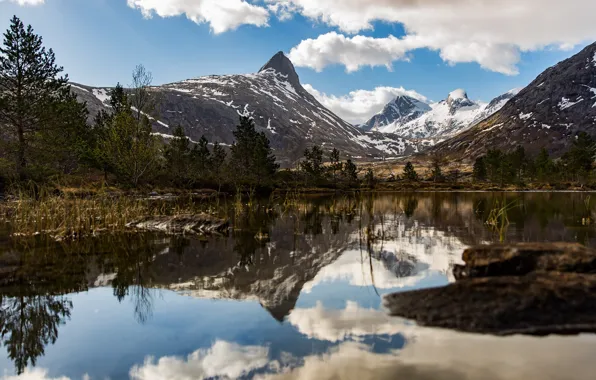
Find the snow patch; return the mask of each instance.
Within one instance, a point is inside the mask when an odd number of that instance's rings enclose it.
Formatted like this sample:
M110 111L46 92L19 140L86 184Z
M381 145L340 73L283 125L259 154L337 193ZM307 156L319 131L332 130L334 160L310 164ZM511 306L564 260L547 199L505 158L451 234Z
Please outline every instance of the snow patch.
M584 100L582 97L579 98L574 102L567 98L563 97L561 101L558 105L561 111L562 110L572 107Z
M104 103L104 104L108 102L110 98L109 92L105 89L93 89L92 93L100 102Z
M87 93L91 92L89 90L73 84L70 84L71 88L75 88L85 92L89 92Z
M519 117L520 119L525 121L530 119L533 115L533 113L532 112L525 114L523 112L519 114Z

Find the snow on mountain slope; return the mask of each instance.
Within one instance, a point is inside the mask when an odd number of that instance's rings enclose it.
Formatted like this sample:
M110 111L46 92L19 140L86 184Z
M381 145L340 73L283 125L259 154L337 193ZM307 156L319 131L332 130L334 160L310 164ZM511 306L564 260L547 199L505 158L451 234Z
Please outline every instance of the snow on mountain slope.
M343 156L371 160L375 158L408 154L418 150L418 144L403 138L390 142L392 137L376 133L367 133L343 120L327 109L303 88L292 62L280 51L256 74L207 76L153 87L149 90L157 104L156 111L152 116L154 132L165 137L172 134L171 126L181 125L190 139L197 141L204 135L207 139L229 145L234 142L233 132L240 116L248 116L254 119L258 130L265 132L281 166L290 166L303 156L304 149L315 144L326 150L338 148ZM72 90L87 102L92 114L103 107L107 107L108 89L75 85Z
M437 143L464 131L468 129L487 118L499 110L512 98L519 93L520 89L514 89L494 99L488 104L470 100L465 90L459 89L453 91L448 95L447 99L437 103L428 104L420 102L415 99L408 99L413 108L402 107L399 113L381 113L369 121L366 125L375 124L385 124L377 129L383 133L390 133L408 139L432 139L431 144ZM392 109L399 99L390 103L385 109ZM402 117L409 109L413 110L408 117Z
M476 103L470 100L464 90L456 90L449 94L446 100L436 103L430 104L431 110L410 121L403 123L399 120L392 122L379 130L384 133L393 133L402 137L411 139L434 138L446 138L464 130L471 126L472 122L481 114L486 107L486 104Z
M396 97L393 101L389 102L380 113L374 116L368 121L359 127L365 130L375 130L377 131L390 124L395 123L404 124L419 117L425 113L430 111L431 107L426 103L421 100L409 96L401 95Z

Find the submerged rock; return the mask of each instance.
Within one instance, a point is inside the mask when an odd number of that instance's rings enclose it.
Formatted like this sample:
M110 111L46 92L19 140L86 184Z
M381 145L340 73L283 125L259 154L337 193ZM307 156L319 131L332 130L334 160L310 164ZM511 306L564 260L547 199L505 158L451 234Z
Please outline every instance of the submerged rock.
M385 306L392 315L414 320L420 325L455 329L459 331L500 335L525 334L532 335L565 334L575 334L583 332L596 332L596 251L577 244L558 243L522 244L483 246L469 249L464 252L463 259L466 265L454 267L454 271L457 282L444 287L391 294L385 297Z
M127 224L127 227L146 231L163 232L175 234L189 233L206 234L218 234L226 232L229 226L229 221L224 219L217 218L206 214L200 214L196 215L160 216L150 216L134 222Z

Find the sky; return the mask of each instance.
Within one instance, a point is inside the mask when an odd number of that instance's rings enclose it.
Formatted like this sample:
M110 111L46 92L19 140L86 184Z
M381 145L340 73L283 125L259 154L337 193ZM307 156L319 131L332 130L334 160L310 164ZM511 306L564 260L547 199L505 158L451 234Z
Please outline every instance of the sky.
M596 0L401 0L0 0L0 30L7 30L12 15L16 15L43 37L45 45L54 49L58 62L74 82L95 86L113 86L118 82L129 84L132 68L141 63L152 73L156 85L212 74L237 74L257 72L277 51L283 51L294 63L303 85L326 106L349 122L360 124L379 111L395 96L405 94L429 101L441 101L454 89L464 88L471 99L487 102L510 89L524 87L545 69L570 56L596 40Z

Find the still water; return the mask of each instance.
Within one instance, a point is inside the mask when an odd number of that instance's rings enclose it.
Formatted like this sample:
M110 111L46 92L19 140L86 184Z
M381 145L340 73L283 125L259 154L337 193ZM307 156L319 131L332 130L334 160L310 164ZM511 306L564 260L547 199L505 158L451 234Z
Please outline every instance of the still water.
M596 196L577 193L536 193L512 194L467 193L406 193L369 196L357 199L342 197L317 197L289 203L283 200L265 201L244 210L229 211L233 227L228 236L204 239L172 237L149 234L111 235L74 244L56 244L41 239L23 244L0 238L0 344L0 379L207 379L216 378L305 379L593 379L596 372L596 337L589 335L544 338L524 337L500 338L418 327L411 322L387 316L382 307L383 294L444 285L453 280L451 270L467 246L501 241L576 241L596 248L596 226L588 224L595 219ZM507 227L491 228L485 223L494 205L509 204Z

